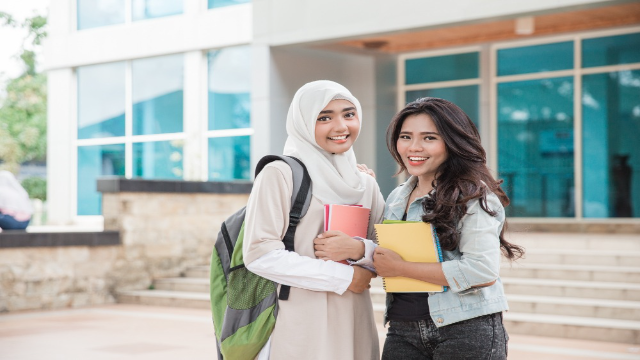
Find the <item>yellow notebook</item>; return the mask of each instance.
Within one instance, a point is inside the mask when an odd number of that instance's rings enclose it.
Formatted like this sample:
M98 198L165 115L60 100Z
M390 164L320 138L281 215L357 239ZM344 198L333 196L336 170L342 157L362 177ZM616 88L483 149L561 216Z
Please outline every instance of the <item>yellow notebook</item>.
M431 224L420 222L386 221L384 224L374 224L377 234L378 244L383 247L397 252L405 261L416 262L442 262L442 252L437 237ZM414 279L402 277L387 277L382 280L386 292L404 292L408 293L415 292L441 292L446 291L446 286L437 285Z

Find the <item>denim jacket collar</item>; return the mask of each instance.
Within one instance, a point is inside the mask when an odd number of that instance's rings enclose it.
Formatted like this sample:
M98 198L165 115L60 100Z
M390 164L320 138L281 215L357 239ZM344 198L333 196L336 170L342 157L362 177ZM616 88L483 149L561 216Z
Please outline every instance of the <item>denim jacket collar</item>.
M385 219L396 220L401 220L407 208L407 203L409 200L410 196L418 182L418 178L412 175L409 179L399 186L397 190L392 193L387 200L387 211L385 215ZM410 206L407 215L407 220L414 221L421 221L422 211L420 206L420 211L414 211ZM421 200L430 195L426 195L414 200L413 202Z

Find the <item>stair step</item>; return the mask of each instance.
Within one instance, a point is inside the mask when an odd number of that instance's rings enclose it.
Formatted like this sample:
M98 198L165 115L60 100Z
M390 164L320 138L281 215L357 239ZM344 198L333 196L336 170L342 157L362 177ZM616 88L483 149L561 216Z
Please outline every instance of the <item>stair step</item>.
M596 299L523 295L507 294L510 310L519 313L526 313L571 316L612 319L618 319L640 321L640 302L634 301L626 301L602 299Z
M189 308L210 309L210 301L208 293L194 292L170 291L158 290L135 290L131 291L121 291L117 293L118 303L136 304L156 306L163 306Z
M177 291L206 293L209 294L209 278L192 278L182 277L180 278L166 278L158 279L154 280L154 287L156 290Z
M204 278L209 279L210 277L210 268L207 264L202 266L197 266L189 268L185 273L185 277L192 278Z
M504 322L508 333L513 334L533 335L551 337L567 338L600 341L635 344L640 343L640 321L569 316L558 315L536 314L513 312L506 312L504 315Z
M552 264L530 263L515 263L511 264L503 264L501 270L501 276L506 277L552 279L576 280L587 281L606 281L619 282L640 283L640 267L602 266L576 265Z
M606 299L632 301L640 301L640 284L634 283L610 282L582 281L561 280L553 279L539 279L521 278L501 277L506 295L516 294L521 295L528 294L532 294L544 296L562 296L580 298Z
M373 286L369 289L371 298L374 305L377 304L386 305L386 293L382 287L383 286L377 286L371 285Z
M608 266L637 267L640 263L640 251L602 250L588 250L541 248L532 248L526 250L525 258L518 262L531 263L564 264L571 265L585 265Z
M538 248L586 250L607 250L616 249L622 251L640 251L640 236L636 234L614 234L584 233L547 233L533 232L529 233L525 232L510 232L506 234L509 241L529 249Z

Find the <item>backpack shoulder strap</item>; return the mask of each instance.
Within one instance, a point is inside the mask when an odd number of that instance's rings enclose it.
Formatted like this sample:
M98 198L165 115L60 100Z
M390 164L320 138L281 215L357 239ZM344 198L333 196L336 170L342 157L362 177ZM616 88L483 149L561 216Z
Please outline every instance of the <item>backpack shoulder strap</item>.
M266 165L274 161L283 161L291 167L293 178L293 191L291 199L292 207L293 212L298 197L304 198L304 203L302 203L297 220L298 221L306 214L311 200L311 188L312 190L311 180L304 164L295 157L283 155L266 155L257 164L255 172L255 178L263 170Z
M289 215L289 225L285 234L283 241L286 250L290 251L294 251L294 239L296 228L299 223L301 218L306 214L311 200L311 179L303 163L295 157L274 155L267 155L261 159L256 167L255 176L257 176L268 163L279 160L286 162L291 167L293 176L293 182L292 205ZM287 300L289 295L290 287L282 284L280 291L279 300Z

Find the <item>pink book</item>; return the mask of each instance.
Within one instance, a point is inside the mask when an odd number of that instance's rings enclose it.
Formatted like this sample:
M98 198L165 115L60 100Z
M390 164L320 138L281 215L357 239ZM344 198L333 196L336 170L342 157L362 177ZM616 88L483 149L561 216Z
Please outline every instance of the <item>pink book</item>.
M367 238L369 218L370 218L370 209L362 207L362 205L351 205L325 204L324 223L324 231L335 230L341 231L352 237L357 236L364 238ZM346 260L339 263L348 264Z
M358 236L363 238L367 238L368 227L370 215L370 209L362 207L362 205L349 205L325 204L324 231L335 230L341 231L350 236Z

